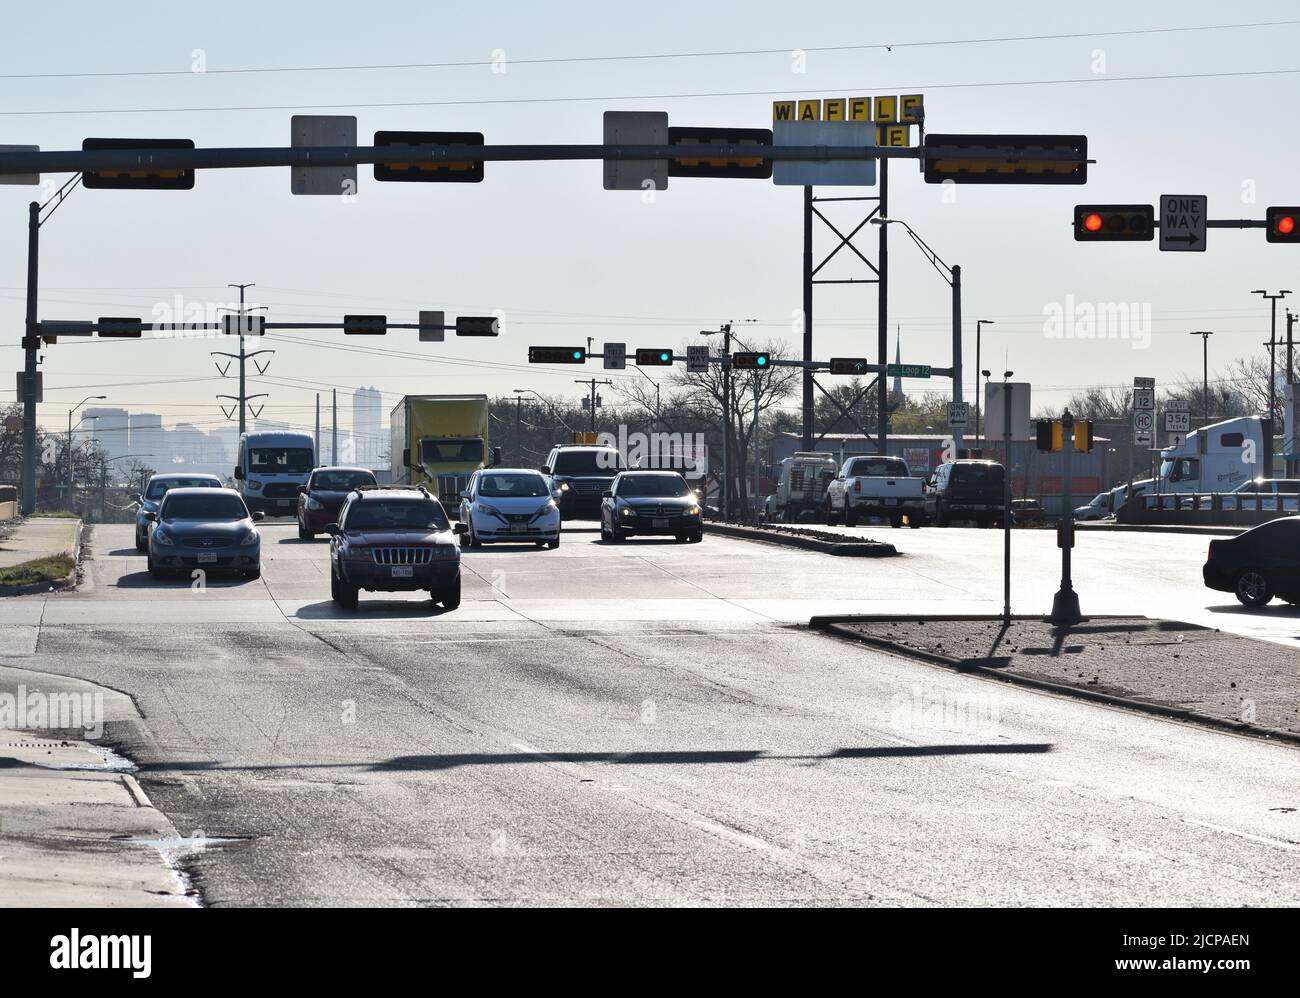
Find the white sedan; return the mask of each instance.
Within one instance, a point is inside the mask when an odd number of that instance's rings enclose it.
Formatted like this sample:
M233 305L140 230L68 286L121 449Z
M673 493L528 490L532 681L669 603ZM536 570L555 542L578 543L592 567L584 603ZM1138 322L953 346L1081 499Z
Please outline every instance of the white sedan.
M462 547L478 547L484 543L532 543L554 549L559 546L561 515L547 479L539 472L528 469L490 468L475 471L460 497L459 518L465 529L460 535Z

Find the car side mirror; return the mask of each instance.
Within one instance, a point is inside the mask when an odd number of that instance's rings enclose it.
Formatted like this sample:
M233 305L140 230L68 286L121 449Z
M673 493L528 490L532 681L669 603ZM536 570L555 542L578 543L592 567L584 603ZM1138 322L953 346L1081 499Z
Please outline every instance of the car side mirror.
M303 495L307 494L307 485L300 485L297 490L298 494L302 494Z
M132 493L130 496L131 501L136 502L142 502L142 497L140 493Z
M467 534L469 529L468 524L464 522L457 522L454 526L454 534Z
M143 513L143 518L147 521L157 521L157 513L152 511L147 511Z
M545 465L541 465L538 469L541 473L549 475L551 472L550 468Z
M331 536L336 536L340 534L340 529L338 523L330 523L325 525L324 532Z
M469 495L468 491L461 490L458 494L459 498L463 500L469 500Z
M242 467L238 467L234 469L234 478L237 480L244 480L246 476Z
M251 515L252 520L256 522L264 519L265 513L261 511L254 511Z
M614 493L610 490L606 490L601 493L604 498L612 498Z

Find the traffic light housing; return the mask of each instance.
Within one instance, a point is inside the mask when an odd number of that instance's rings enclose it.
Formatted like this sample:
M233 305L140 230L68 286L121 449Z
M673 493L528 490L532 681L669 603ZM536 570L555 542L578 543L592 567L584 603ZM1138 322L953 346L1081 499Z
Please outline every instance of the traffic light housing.
M1294 206L1285 207L1269 207L1266 211L1266 240L1271 243L1300 243L1300 207Z
M681 155L668 161L668 177L702 177L744 179L770 179L773 171L772 161L760 155L724 158ZM754 146L756 152L761 152L761 147L773 145L773 132L769 129L692 127L668 127L668 144L688 149L692 145L731 145Z
M1074 241L1091 242L1116 241L1153 241L1155 234L1155 217L1153 205L1129 204L1111 204L1107 205L1076 205L1074 209Z
M769 352L737 352L732 354L732 366L736 369L764 369L770 366L771 358Z
M162 169L148 165L147 161L129 168L111 170L83 171L81 184L88 189L118 189L191 190L195 183L195 171L191 169ZM83 140L83 151L103 150L194 149L196 144L190 139L87 138Z
M1042 452L1058 452L1062 450L1063 438L1063 430L1059 420L1036 420L1036 437L1037 449Z
M142 319L138 317L98 317L97 322L99 328L97 333L100 337L123 338L142 338Z
M673 362L673 353L671 349L637 349L635 355L635 363L639 366L671 366Z
M401 182L451 182L462 183L481 182L484 178L484 161L403 161L400 157L401 147L425 145L451 145L484 146L484 133L473 132L377 131L374 135L374 146L395 146L395 159L374 164L374 178L378 181Z
M528 352L528 363L559 364L584 364L587 357L586 347L576 346L530 346Z
M458 316L455 323L455 332L457 336L499 336L499 326L497 318L489 316Z
M947 134L931 133L925 139L924 179L926 183L1002 184L1071 185L1085 184L1087 179L1087 137L1082 135L994 134ZM1068 155L1070 159L1040 160L1017 158L1017 154L1031 155L1046 152Z
M387 321L385 315L344 315L344 335L385 335L387 330Z
M868 362L866 358L831 358L829 364L829 373L833 375L859 375L866 373Z
M1090 453L1093 448L1093 420L1076 420L1073 429L1073 446L1076 453Z

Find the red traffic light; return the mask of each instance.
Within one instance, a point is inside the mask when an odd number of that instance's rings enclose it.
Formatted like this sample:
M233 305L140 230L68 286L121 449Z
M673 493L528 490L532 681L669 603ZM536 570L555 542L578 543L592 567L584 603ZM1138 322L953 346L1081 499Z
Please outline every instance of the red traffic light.
M1297 225L1297 221L1300 217L1300 207L1294 206L1269 207L1266 212L1266 238L1268 242L1291 243L1300 243L1300 229Z
M1095 205L1076 205L1074 209L1074 237L1076 241L1096 242L1103 241L1150 241L1154 239L1155 227L1154 206L1129 204Z
M1091 232L1097 232L1101 230L1103 223L1101 215L1095 212L1087 215L1084 221L1084 228Z

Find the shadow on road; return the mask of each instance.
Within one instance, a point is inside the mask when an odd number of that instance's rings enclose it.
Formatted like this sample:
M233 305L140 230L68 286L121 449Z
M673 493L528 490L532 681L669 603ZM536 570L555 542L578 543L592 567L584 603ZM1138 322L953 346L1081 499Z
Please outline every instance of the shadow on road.
M124 574L114 582L118 589L178 589L191 587L193 581L187 572L180 572L176 575L161 579L155 579L146 571ZM218 575L209 571L204 580L204 587L209 588L228 588L259 583L261 579L247 579L234 574Z
M374 772L397 771L436 771L471 766L571 763L604 763L618 765L682 765L750 763L764 761L819 762L855 759L933 757L990 754L1043 754L1054 750L1050 743L1000 743L903 746L845 747L826 754L810 755L772 755L763 750L707 750L619 752L534 752L440 754L400 756L376 763L317 763L277 765L228 765L215 761L169 762L142 765L142 772L308 770L313 769L363 769Z
M349 620L367 619L386 620L413 618L423 619L436 617L452 612L428 599L420 600L393 600L377 599L367 600L363 593L358 608L354 610L343 609L330 600L309 604L299 608L295 617L317 620L326 620L330 619Z

